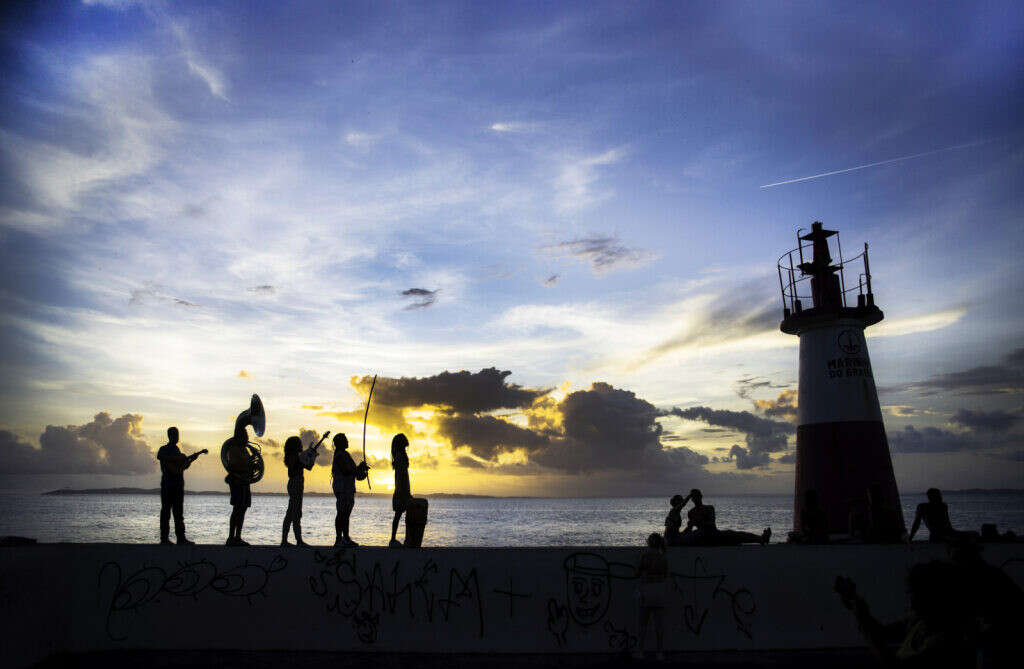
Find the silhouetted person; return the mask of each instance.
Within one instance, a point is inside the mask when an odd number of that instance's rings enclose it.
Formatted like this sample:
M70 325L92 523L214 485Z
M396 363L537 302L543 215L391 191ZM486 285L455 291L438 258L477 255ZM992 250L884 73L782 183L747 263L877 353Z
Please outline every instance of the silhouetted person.
M663 646L665 612L668 596L668 579L669 575L665 540L658 533L652 533L647 540L647 548L641 557L637 572L640 582L637 591L640 629L638 649L634 655L638 658L642 657L645 645L646 634L649 623L653 618L655 628L656 650L658 660L664 659Z
M969 539L962 539L949 545L949 553L952 561L962 570L970 602L970 609L975 617L979 649L979 666L986 668L1019 666L1018 638L1024 626L1024 592L1003 569L988 563L981 557L981 546Z
M246 512L251 505L251 489L252 465L248 449L248 437L247 428L251 421L250 409L246 409L240 413L236 419L233 436L226 441L223 447L227 449L227 462L228 474L225 480L229 486L232 511L229 520L229 535L225 545L244 546L250 545L240 538Z
M289 499L283 523L281 547L292 546L287 540L289 529L293 528L297 546L304 546L308 545L301 539L301 522L304 487L304 470L311 470L314 463L312 459L305 466L299 457L302 450L302 442L298 436L290 436L284 444L284 463L287 469L288 476L287 489Z
M392 532L389 546L401 545L396 540L397 530L401 517L406 510L407 505L412 496L409 475L409 461L406 451L409 445L408 440L404 434L400 433L393 438L391 446L392 462L392 467L395 473L395 483L392 504L395 515L392 524Z
M907 618L885 625L873 617L865 600L858 595L854 581L840 576L836 578L835 589L843 605L854 613L858 627L872 652L883 667L973 667L977 663L972 632L974 622L961 570L952 564L935 561L913 565L908 571L906 583L910 612Z
M867 489L867 510L865 534L865 541L869 543L898 543L903 539L904 529L901 522L899 509L886 502L881 486L874 484Z
M828 532L828 521L826 512L820 505L816 490L810 489L805 492L800 514L800 526L799 530L790 534L790 540L794 543L817 544L827 543L829 539Z
M736 545L746 543L759 543L763 545L767 544L771 536L771 529L766 527L761 535L739 531L718 529L716 525L714 506L703 504L703 497L700 489L692 489L687 499L693 501L694 505L688 513L688 522L683 534L684 542L688 533L693 532L694 542L703 545Z
M949 516L948 507L943 501L940 490L936 488L930 488L926 493L928 501L917 506L915 516L909 536L907 541L912 541L922 522L922 520L929 531L929 541L934 542L952 541L976 537L976 533L953 530Z
M157 451L157 458L160 463L161 475L160 544L169 545L170 517L173 513L177 545L188 545L194 543L186 538L183 516L184 482L183 473L199 455L209 452L204 449L190 455L183 454L178 447L179 431L175 426L167 429L168 442Z
M357 467L348 451L348 443L346 435L340 433L335 435L333 442L334 446L334 453L332 467L332 488L336 498L336 517L335 521L336 535L335 546L359 546L356 542L351 539L349 527L351 513L354 506L355 480L363 480L367 477L369 466L363 461Z
M670 510L665 520L665 530L664 539L667 545L674 546L681 545L682 511L687 499L677 494L670 499Z

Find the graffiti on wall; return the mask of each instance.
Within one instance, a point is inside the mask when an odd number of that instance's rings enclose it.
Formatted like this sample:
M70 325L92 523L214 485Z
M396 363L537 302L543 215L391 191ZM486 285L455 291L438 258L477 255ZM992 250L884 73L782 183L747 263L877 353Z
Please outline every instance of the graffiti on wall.
M315 596L324 600L326 611L351 621L357 639L366 644L378 641L381 616L404 616L411 620L423 620L429 623L471 623L479 639L485 635L484 609L478 574L475 567L465 571L452 567L444 575L431 557L414 567L403 569L402 560L396 560L387 577L379 560L360 565L358 552L342 549L332 554L326 554L316 551L314 557L318 572L309 578L309 586ZM513 593L517 596L529 596L525 593Z
M102 598L105 584L112 583L106 603L106 632L111 640L118 641L127 639L132 621L145 608L159 603L161 596L199 600L203 593L213 593L228 597L243 598L251 605L255 596L265 596L271 575L286 569L287 560L279 554L266 565L245 562L224 570L206 559L178 563L177 567L168 569L156 566L145 566L126 575L121 565L115 561L106 562L100 569L97 581Z

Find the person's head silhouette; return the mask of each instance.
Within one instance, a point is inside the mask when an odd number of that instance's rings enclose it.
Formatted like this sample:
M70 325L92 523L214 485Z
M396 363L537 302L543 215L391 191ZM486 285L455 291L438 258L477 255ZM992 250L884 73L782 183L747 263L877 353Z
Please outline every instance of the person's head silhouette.
M692 489L690 492L690 497L693 502L698 506L702 504L702 492L698 489Z
M296 436L291 436L286 441L284 445L284 450L285 454L294 453L299 453L302 449L302 443L300 437Z
M346 450L349 444L346 435L343 433L337 433L333 439L333 443L336 450Z
M398 433L393 438L391 446L392 460L393 467L396 460L401 458L406 455L406 450L409 444L407 437L402 433Z
M179 440L179 432L177 427L172 427L167 428L168 441L172 445L176 444Z
M936 488L930 488L926 491L926 495L930 503L938 504L942 504L942 496L940 490Z
M670 505L672 508L681 506L684 502L684 498L679 494L673 496L670 500Z

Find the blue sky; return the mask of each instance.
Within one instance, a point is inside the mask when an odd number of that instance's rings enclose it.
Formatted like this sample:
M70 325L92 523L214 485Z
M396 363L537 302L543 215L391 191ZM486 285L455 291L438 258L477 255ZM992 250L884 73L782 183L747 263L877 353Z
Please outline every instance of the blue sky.
M876 297L888 318L867 332L899 480L903 487L1020 487L1024 473L1021 419L1022 221L1024 182L1024 12L1018 3L924 4L615 3L285 4L96 2L43 4L5 11L0 159L0 256L2 321L0 444L24 465L0 470L2 488L87 484L156 484L152 467L116 464L115 450L159 446L166 425L177 424L189 446L216 448L251 392L259 392L271 410L270 437L279 442L302 427L356 433L366 389L350 379L368 374L436 380L443 371L509 370L510 377L474 376L467 381L548 390L533 406L497 403L475 416L480 429L494 416L531 434L456 433L421 396L371 419L367 451L384 458L394 418L414 427L424 489L536 494L685 489L694 482L722 492L791 490L792 469L779 445L764 446L760 467L742 467L732 445L757 452L760 436L734 426L648 414L702 406L771 421L796 381L796 339L780 333L775 260L814 219L841 230L846 249L870 242ZM565 419L601 401L643 416L635 442L584 446ZM59 437L94 458L88 482L37 464ZM768 184L927 152L921 157L770 188ZM212 459L192 473L195 487L217 487L218 467ZM683 462L674 478L663 475L663 456ZM765 427L793 448L788 427ZM586 471L566 465L575 451ZM266 486L284 488L276 472Z

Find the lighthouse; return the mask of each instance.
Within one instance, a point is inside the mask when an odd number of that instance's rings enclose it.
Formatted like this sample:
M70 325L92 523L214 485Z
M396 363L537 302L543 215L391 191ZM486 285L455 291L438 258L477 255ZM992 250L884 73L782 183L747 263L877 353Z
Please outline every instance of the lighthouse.
M903 518L864 331L884 318L882 311L874 304L867 244L857 256L844 259L838 231L824 229L821 222L814 222L808 234L797 233L797 247L783 255L778 264L784 318L779 326L784 333L800 336L794 527L799 528L801 510L806 491L814 491L827 516L829 533L849 533L851 512L865 513L869 489L875 504L895 512L887 515L903 529ZM833 261L832 246L836 249L838 260ZM847 283L856 271L856 283Z

